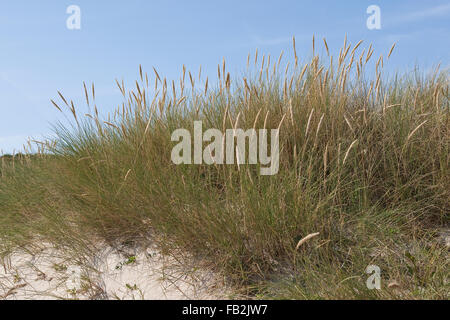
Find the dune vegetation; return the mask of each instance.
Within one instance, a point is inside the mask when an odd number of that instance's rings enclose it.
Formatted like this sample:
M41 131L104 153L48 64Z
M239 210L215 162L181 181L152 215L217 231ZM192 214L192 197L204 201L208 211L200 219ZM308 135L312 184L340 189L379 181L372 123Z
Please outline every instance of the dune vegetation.
M318 56L315 42L308 62L297 56L288 64L280 57L276 59L256 53L248 57L247 68L240 77L232 77L227 71L225 61L218 67L216 81L202 79L204 86L195 85L199 77L184 69L180 81L168 81L154 70L148 74L140 68L135 87L127 89L123 82L116 81L124 99L115 112L104 119L99 115L93 86L84 86L89 113L85 114L61 93L52 103L58 110L72 117L71 125L55 124L55 139L36 144L39 152L1 158L0 193L0 255L5 256L20 247L33 251L38 243L52 243L77 259L88 256L97 243L134 245L151 238L165 254L175 256L184 251L223 276L239 295L252 298L301 299L447 299L449 294L448 249L439 234L448 228L450 203L449 144L450 135L448 70L426 74L416 71L385 77L382 66L388 63L392 50L379 57L372 57L373 48L360 42L352 46L346 41L337 57L330 56L324 39L325 54ZM178 128L193 128L194 120L201 120L204 128L279 129L280 156L279 173L271 176L260 176L259 165L175 165L171 160L171 133ZM370 290L366 285L368 265L380 266L381 272L381 290ZM305 241L300 240L317 233Z

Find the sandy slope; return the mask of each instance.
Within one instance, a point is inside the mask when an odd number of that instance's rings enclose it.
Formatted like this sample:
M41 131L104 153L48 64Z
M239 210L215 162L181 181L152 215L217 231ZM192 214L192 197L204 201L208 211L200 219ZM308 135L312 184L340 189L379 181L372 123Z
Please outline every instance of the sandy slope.
M83 267L62 257L61 253L50 247L46 247L40 253L32 255L25 252L16 252L0 262L0 299L221 299L227 296L223 284L216 275L210 272L178 267L173 259L165 258L155 249L142 249L131 254L121 254L109 247L105 247L97 253L90 267Z

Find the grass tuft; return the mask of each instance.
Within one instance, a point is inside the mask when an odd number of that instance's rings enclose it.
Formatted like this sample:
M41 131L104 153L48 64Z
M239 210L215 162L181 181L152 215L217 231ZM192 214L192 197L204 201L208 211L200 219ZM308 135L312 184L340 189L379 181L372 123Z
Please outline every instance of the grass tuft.
M0 182L0 254L5 255L18 247L33 249L36 239L63 247L71 254L85 254L96 240L111 243L139 242L153 232L160 247L168 254L185 250L206 260L242 292L256 297L300 299L331 298L357 299L448 298L448 249L438 241L436 230L449 227L449 97L448 72L437 71L429 75L416 74L389 78L382 75L383 58L377 59L374 76L365 72L372 60L373 47L362 50L360 41L350 52L351 44L345 43L337 60L331 58L325 38L326 62L314 55L308 63L300 65L295 52L295 63L280 70L281 57L272 67L269 57L255 55L253 67L247 58L248 71L242 79L233 79L227 71L225 61L218 68L217 87L206 81L205 88L198 88L196 77L184 68L179 85L171 84L154 69L154 84L140 66L136 88L127 91L123 82L117 84L124 98L123 104L107 119L101 119L95 104L95 91L84 88L87 104L94 105L94 113L82 117L73 104L58 92L63 104L51 101L60 111L65 105L73 120L72 126L55 125L55 140L41 145L38 153L1 157ZM169 157L174 144L170 138L175 129L187 127L192 133L194 120L203 120L203 128L280 129L280 169L276 176L260 176L258 165L174 165ZM378 265L382 271L382 290L367 290L365 269L369 265Z

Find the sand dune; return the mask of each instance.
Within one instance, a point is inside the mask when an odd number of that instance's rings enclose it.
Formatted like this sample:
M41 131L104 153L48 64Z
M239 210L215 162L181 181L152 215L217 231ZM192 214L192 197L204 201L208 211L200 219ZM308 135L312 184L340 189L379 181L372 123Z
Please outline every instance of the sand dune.
M226 298L223 285L215 274L207 271L189 270L185 267L181 267L172 259L163 256L154 248L141 249L133 254L122 254L109 247L104 247L92 260L92 266L81 266L64 258L61 252L51 247L47 247L37 254L32 254L18 251L3 260L0 266L0 299L149 299L155 300L166 299L217 299Z

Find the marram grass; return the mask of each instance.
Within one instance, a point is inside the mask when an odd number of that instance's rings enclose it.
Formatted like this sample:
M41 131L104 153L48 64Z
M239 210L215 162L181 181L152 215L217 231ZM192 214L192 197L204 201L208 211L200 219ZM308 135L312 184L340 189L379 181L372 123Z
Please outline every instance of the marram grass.
M132 89L117 81L124 103L107 119L101 119L96 104L94 86L83 85L90 113L85 115L60 93L53 103L62 113L67 109L73 120L71 126L55 125L55 140L38 144L38 153L1 158L0 199L0 253L4 256L20 246L33 251L39 241L66 248L69 256L83 257L98 240L113 244L138 243L152 237L167 254L177 255L181 251L188 252L223 274L239 293L258 298L316 299L363 299L448 298L448 248L439 241L438 232L449 224L449 140L450 136L448 71L436 71L428 75L383 77L383 68L393 51L375 60L372 47L363 50L361 41L353 47L346 41L337 58L329 56L328 45L324 39L327 56L320 58L314 52L310 62L301 65L295 51L294 61L282 68L281 60L259 55L248 57L248 71L245 77L233 79L227 71L225 61L218 67L216 87L204 78L205 88L196 86L197 77L184 68L180 81L171 82L159 75L155 68L150 76L139 68L139 78ZM277 175L260 176L258 165L174 165L171 161L171 133L178 128L192 129L194 120L202 120L204 128L280 129L280 167ZM366 287L367 265L378 265L382 271L382 290L370 290ZM365 73L368 64L376 68L373 75Z

